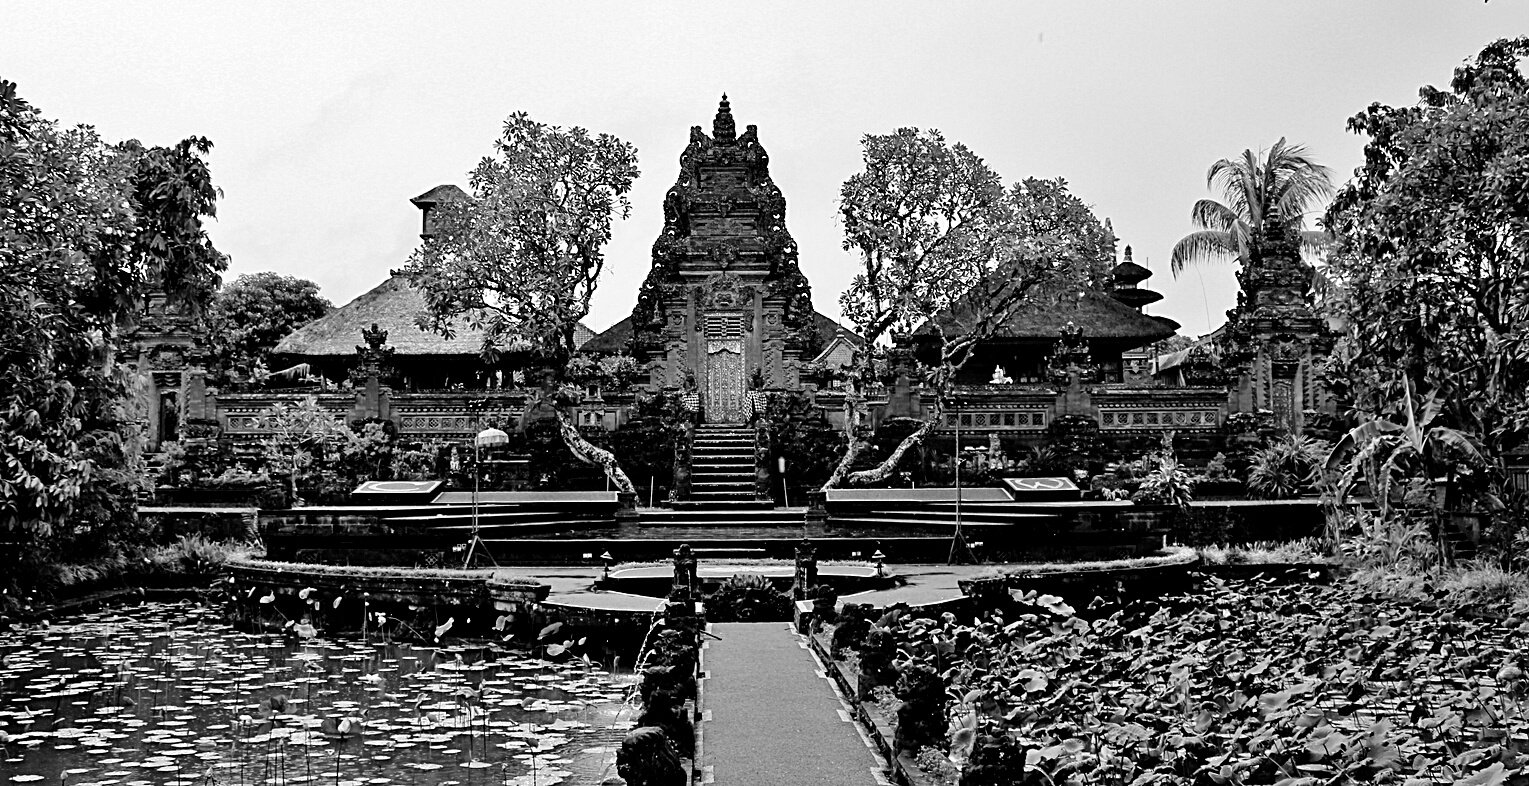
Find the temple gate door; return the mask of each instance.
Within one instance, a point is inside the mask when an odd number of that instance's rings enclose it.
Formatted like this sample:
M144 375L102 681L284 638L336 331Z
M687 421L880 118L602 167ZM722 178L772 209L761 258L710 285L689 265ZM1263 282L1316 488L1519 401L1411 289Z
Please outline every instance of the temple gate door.
M744 365L744 348L740 314L709 314L706 321L706 377L704 393L705 421L712 423L741 423L744 419L745 382Z

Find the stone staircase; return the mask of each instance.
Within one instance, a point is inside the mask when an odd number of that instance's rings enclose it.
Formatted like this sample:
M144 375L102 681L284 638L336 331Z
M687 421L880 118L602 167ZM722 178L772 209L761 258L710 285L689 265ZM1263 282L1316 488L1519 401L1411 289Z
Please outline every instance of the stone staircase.
M681 508L717 510L764 509L772 507L772 502L757 500L755 490L756 474L753 430L745 426L714 424L702 424L696 428L692 452L690 500L676 506Z
M146 484L137 491L137 501L139 505L152 505L154 501L154 489L163 472L168 456L163 452L153 452L143 454L143 467Z

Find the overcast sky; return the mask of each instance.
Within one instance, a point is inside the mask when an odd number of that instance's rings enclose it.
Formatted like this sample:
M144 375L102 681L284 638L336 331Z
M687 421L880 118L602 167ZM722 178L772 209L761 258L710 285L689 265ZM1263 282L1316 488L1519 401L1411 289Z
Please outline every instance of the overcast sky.
M661 205L692 125L709 125L721 93L728 92L739 127L757 124L819 309L834 316L856 260L841 250L834 209L840 183L860 166L859 137L907 126L938 129L970 146L1007 180L1061 176L1158 274L1145 284L1168 296L1152 310L1178 320L1192 336L1217 326L1235 298L1230 265L1207 267L1174 280L1166 268L1172 244L1192 229L1188 216L1211 162L1288 137L1347 179L1361 160L1362 140L1345 131L1345 120L1371 103L1411 104L1422 84L1446 85L1455 66L1493 39L1529 33L1529 3L1519 0L1200 2L1078 2L538 3L326 2L7 3L0 25L0 73L49 118L96 125L105 137L165 145L192 134L213 139L213 177L224 193L211 236L232 259L231 273L271 270L313 279L339 305L384 280L416 244L420 218L407 200L440 183L459 182L489 148L507 114L524 109L539 121L614 133L638 147L642 175L632 192L633 215L617 225L590 324L600 329L629 314L662 223Z

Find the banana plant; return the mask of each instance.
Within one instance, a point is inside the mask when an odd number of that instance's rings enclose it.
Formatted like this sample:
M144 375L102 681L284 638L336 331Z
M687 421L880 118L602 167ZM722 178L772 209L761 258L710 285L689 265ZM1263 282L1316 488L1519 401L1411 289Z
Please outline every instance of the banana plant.
M1362 476L1367 480L1383 520L1388 520L1391 512L1391 490L1396 479L1419 479L1433 492L1437 471L1444 471L1451 485L1460 468L1478 468L1486 465L1482 448L1475 437L1458 429L1435 424L1443 404L1434 394L1420 404L1415 402L1410 381L1404 377L1404 423L1377 418L1354 427L1334 446L1327 459L1327 472L1338 477L1337 502L1343 504L1357 479Z

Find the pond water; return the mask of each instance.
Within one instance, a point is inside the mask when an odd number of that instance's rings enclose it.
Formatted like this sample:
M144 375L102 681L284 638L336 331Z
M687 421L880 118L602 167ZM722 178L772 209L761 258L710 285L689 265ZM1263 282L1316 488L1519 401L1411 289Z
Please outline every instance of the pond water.
M0 633L0 786L33 782L71 786L259 784L335 784L339 786L402 784L549 786L560 783L597 784L614 773L615 750L636 717L624 700L630 680L582 660L561 664L479 646L428 647L375 641L309 639L293 643L279 637L241 633L221 621L218 611L189 603L152 603L73 617L60 624Z

